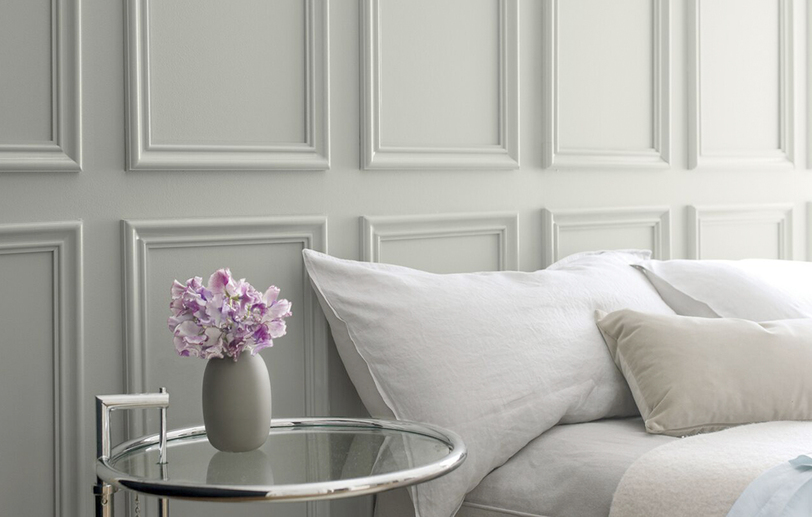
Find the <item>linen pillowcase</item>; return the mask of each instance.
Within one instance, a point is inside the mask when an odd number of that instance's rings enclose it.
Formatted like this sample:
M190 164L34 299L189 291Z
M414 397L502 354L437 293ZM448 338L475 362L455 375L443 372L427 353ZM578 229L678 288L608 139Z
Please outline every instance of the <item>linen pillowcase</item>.
M741 319L691 317L645 313L629 310L622 310L608 314L598 311L597 324L616 363L628 382L649 433L682 436L719 430L741 424L779 420L812 420L812 376L808 373L812 360L812 319L795 319L758 323Z
M812 317L812 263L796 261L749 259L737 261L715 260L671 260L667 261L649 260L635 266L645 273L667 304L678 314L688 316L715 317L733 317L759 321Z
M559 422L579 422L638 413L627 385L613 362L594 323L594 309L613 310L627 307L673 314L647 280L628 264L649 258L648 252L615 252L582 254L546 272L496 272L438 275L392 265L348 261L307 250L303 251L306 267L331 327L335 342L350 376L371 412L387 407L397 419L429 422L459 433L468 447L469 457L457 471L434 481L414 487L413 498L418 517L448 517L456 511L468 491L535 437ZM380 403L367 392L373 385Z

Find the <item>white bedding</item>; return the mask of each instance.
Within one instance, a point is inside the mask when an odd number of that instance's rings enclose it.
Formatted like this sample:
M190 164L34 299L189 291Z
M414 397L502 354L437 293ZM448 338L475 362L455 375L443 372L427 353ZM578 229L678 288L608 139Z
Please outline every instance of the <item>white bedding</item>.
M630 390L607 350L593 317L595 310L613 311L628 308L663 314L674 314L647 280L628 265L649 258L649 251L621 251L580 253L534 273L510 271L438 275L388 264L358 262L335 258L306 249L303 253L312 284L317 291L341 356L360 355L362 368L372 380L380 398L398 419L430 423L457 432L465 443L469 454L460 468L447 475L415 487L412 491L420 517L449 517L489 472L506 462L533 439L560 422L588 422L599 418L638 415Z
M724 517L751 482L773 467L812 450L812 422L768 422L737 427L718 432L694 436L668 443L645 454L629 468L619 485L612 504L610 517L690 517L700 515L706 517Z
M456 517L608 517L662 517L725 516L750 483L776 465L812 451L812 422L773 422L735 427L727 430L680 439L661 435L646 434L641 418L604 420L587 423L556 426L531 442L504 465L490 473L466 498ZM375 517L414 517L413 506L404 491L379 494Z
M669 437L646 434L642 420L638 418L604 420L587 423L556 426L531 442L504 465L490 473L467 497L456 517L536 517L607 517L613 494L624 473L635 460L653 448L677 439ZM375 517L412 517L414 512L405 493L385 493L378 496Z

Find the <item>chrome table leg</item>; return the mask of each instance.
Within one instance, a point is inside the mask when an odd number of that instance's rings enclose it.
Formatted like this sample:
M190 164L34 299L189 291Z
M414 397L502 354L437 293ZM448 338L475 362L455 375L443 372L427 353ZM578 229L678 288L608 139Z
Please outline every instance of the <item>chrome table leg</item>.
M158 517L169 517L169 500L166 498L158 498Z
M114 517L114 513L113 496L115 491L112 486L98 479L93 491L95 498L95 517Z

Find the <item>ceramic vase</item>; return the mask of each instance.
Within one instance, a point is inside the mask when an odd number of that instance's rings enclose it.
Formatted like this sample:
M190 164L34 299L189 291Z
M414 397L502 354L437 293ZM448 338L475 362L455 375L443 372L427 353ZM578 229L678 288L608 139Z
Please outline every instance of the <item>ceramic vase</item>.
M252 356L248 353L240 355L237 361L227 357L210 359L206 366L203 378L202 395L202 403L204 423L209 441L217 449L224 452L245 452L254 450L263 445L268 436L270 426L272 405L270 379L266 365L260 355Z

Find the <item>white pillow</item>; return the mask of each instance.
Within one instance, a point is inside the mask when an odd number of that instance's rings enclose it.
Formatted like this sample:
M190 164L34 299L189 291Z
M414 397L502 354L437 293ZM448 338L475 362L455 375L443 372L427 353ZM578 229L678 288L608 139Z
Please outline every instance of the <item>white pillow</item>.
M733 317L759 321L812 317L812 263L806 262L775 260L750 259L738 261L712 260L674 260L666 261L650 260L637 265L648 277L666 303L680 315L708 317Z
M809 374L809 366L812 362L812 319L791 319L761 323L735 318L714 318L655 315L629 310L622 310L608 314L597 312L597 324L615 361L627 380L649 433L682 436L719 430L736 425L777 420L812 420L812 378Z
M595 309L610 311L628 307L652 312L673 314L647 280L628 265L648 258L648 252L614 252L583 254L549 270L534 272L496 272L438 275L397 266L341 260L305 249L305 263L350 376L360 393L373 386L381 400L397 418L432 423L460 433L470 454L461 468L443 478L415 487L413 497L418 517L450 517L461 503L466 493L535 437L559 422L578 422L637 413L627 384L613 363L592 317ZM369 393L361 393L366 404L373 400Z

